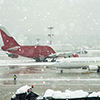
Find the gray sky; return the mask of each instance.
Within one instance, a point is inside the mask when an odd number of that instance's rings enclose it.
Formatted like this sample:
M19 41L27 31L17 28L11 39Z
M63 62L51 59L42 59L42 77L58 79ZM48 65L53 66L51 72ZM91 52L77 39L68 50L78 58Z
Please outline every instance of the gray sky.
M59 43L66 44L71 44L76 46L79 45L91 45L89 46L96 45L100 45L100 0L0 0L0 24L1 26L5 26L6 28L9 32L16 40L19 44L24 45L32 45L36 44L36 39L39 38L40 38L40 44L48 44L49 39L50 41L50 37L48 37L48 35L50 32L50 30L46 28L49 26L53 26L55 28L51 31L54 35L52 38L53 43L55 44ZM1 37L0 39L0 43L2 46Z

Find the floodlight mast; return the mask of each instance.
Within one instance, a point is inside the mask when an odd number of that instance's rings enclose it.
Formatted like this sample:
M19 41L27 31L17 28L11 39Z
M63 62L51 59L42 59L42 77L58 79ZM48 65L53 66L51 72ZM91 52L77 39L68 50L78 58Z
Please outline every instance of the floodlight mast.
M52 43L52 39L51 41L52 36L53 36L55 35L51 33L51 29L55 28L53 27L48 27L46 28L50 29L50 34L47 35L50 37L50 46Z

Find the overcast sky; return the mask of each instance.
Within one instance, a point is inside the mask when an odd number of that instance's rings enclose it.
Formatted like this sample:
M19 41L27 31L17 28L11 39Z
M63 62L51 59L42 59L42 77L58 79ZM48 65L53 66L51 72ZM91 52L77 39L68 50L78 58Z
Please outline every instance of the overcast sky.
M53 26L54 28L51 32L51 33L55 35L52 38L53 43L55 44L59 43L66 44L71 44L76 46L79 45L91 45L89 46L96 45L100 45L100 0L0 0L0 25L5 27L9 32L16 40L19 44L24 45L32 45L36 44L36 39L39 38L40 38L40 44L48 44L50 39L50 38L48 35L50 32L50 30L46 28L49 26ZM1 38L0 39L0 45L2 45Z

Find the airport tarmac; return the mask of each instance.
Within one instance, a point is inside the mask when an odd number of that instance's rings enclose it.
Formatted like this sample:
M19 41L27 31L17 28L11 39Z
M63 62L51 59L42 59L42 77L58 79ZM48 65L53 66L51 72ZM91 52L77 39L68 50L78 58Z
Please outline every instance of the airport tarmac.
M79 90L83 90L89 92L96 92L100 91L100 73L94 72L88 72L87 70L75 69L68 69L64 70L64 73L60 73L60 71L59 69L49 68L44 65L39 65L36 62L34 66L26 66L28 65L20 66L10 66L9 68L9 65L4 67L0 66L0 100L9 100L16 91L16 90L22 86L27 85L32 86L30 85L34 85L33 91L41 96L43 96L46 90L48 89L52 89L56 91L58 90L63 92L67 89L72 91ZM14 83L13 78L14 75L17 75L17 79L16 83ZM0 59L0 63L1 62L5 60L5 56L3 59L4 60ZM18 61L19 60L15 59L13 61L18 63ZM6 57L7 60L5 61L10 62L8 61L12 59L10 59ZM24 60L28 61L27 59ZM0 57L2 58L4 56Z
M90 72L75 69L69 70L64 70L64 73L60 73L60 70L56 69L48 68L46 68L46 66L31 66L27 67L27 66L22 67L19 66L15 67L0 67L0 100L10 100L11 96L16 92L16 90L22 86L27 85L32 86L30 85L34 85L33 92L34 92L42 96L43 96L46 90L48 89L52 89L56 91L58 90L64 92L66 89L74 91L75 90L83 90L88 92L99 91L100 91L100 74L99 74L95 72L90 73ZM13 75L17 75L17 80L16 85L13 80Z

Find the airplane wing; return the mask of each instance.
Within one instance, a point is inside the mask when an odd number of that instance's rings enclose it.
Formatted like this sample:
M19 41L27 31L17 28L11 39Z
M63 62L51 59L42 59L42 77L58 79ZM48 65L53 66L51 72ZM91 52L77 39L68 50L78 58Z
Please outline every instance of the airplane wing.
M6 53L8 56L9 57L14 58L18 58L18 55L16 55L12 53L8 53L10 52Z
M24 61L19 61L15 60L11 62L11 60L6 60L4 61L0 60L1 64L0 62L0 66L3 66L1 67L6 66L10 66L8 67L15 66L20 66L18 67L25 66L30 66L34 67L39 66L47 66L48 64L48 66L53 64L53 62L37 62L39 63L30 61L26 61L22 62Z
M53 58L60 57L72 57L74 55L70 52L58 52L53 54L52 54L47 57Z

